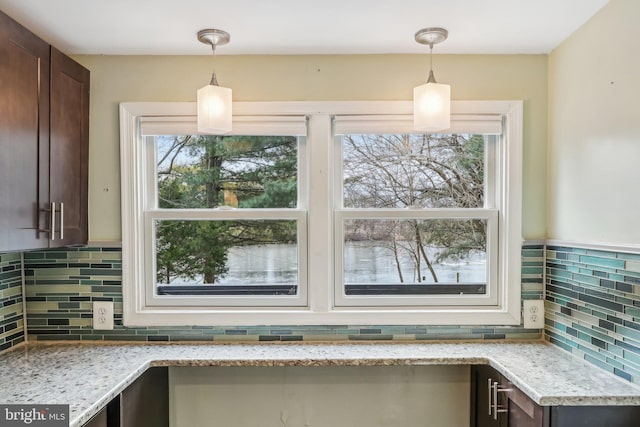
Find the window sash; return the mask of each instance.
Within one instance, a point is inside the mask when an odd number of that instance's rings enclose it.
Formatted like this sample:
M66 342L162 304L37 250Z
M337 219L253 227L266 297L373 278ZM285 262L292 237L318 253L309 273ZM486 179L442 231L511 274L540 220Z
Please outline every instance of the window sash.
M307 214L305 210L299 209L279 210L281 209L219 210L196 209L192 210L163 210L144 212L144 234L145 250L148 255L145 259L145 276L144 303L149 307L167 307L180 306L197 308L214 307L303 307L308 305L307 262ZM159 295L157 291L156 272L155 221L162 220L239 220L295 220L297 224L298 290L297 295L254 295L248 296L226 295Z
M498 187L501 177L501 165L498 160L501 154L501 136L489 134L485 143L484 156L485 172L483 206L478 208L396 209L366 208L345 208L343 190L343 153L342 140L344 134L407 133L415 133L412 129L413 123L404 122L411 128L403 129L402 121L394 120L385 121L380 117L358 117L359 122L336 116L334 124L334 189L333 202L335 207L334 214L334 263L335 267L333 292L334 306L338 308L363 307L408 307L460 306L494 306L499 303L501 296L500 284L506 280L500 276L499 228L500 208L504 199ZM476 295L439 295L435 294L421 295L347 295L344 280L344 221L348 219L479 219L487 221L486 278L485 293ZM482 128L473 126L465 127L462 121L451 126L461 133L477 134ZM502 116L491 116L495 126L494 131L502 131ZM442 131L442 134L455 133L450 130ZM475 116L479 121L483 116Z
M191 209L158 209L158 182L156 146L154 135L144 135L140 149L146 162L141 166L144 171L144 180L143 229L145 253L143 274L146 285L143 292L143 304L149 308L170 307L216 308L253 307L302 307L308 305L307 264L307 211L303 208L306 204L306 137L298 136L297 208L273 208L275 209L221 207L212 209L203 208ZM229 295L159 295L156 281L157 265L155 222L159 220L295 220L297 225L297 242L298 272L297 295L250 295L245 296ZM279 120L273 117L255 120L251 117L250 127L235 128L233 134L242 135L274 136L289 135L294 136L302 134L299 128L292 127L291 121ZM170 134L174 131L195 130L195 116L178 117L162 117L154 116L141 118L141 130L148 133L155 129L159 134ZM298 118L295 124L305 127L306 121L303 116ZM145 127L144 123L156 124L153 128ZM179 127L174 127L175 123L180 123ZM269 126L274 123L279 126Z
M335 256L334 297L335 307L387 307L400 306L409 307L432 306L488 306L497 304L499 292L498 264L498 227L499 210L495 209L423 209L416 210L386 209L340 209L335 211L334 220L335 243L334 250ZM486 294L457 296L437 294L421 295L347 295L344 280L344 221L351 219L478 219L487 221L486 278Z
M135 147L137 153L145 159L145 164L140 166L144 176L144 180L140 183L145 186L145 194L141 197L143 205L142 209L146 211L151 210L158 210L158 174L156 161L157 157L155 139L151 134L140 138L143 142L139 147ZM297 208L303 208L307 206L306 200L307 178L308 174L307 169L307 141L305 136L298 136L297 157ZM297 135L283 133L267 134L255 132L260 129L253 129L252 133L238 133L238 135L249 136L255 135L262 136L295 136ZM241 210L250 210L256 208L242 208ZM278 208L286 210L293 208Z
M502 136L498 135L485 135L486 139L484 153L485 175L484 184L484 208L498 208L507 196L502 192L506 190L506 185L502 185L502 189L498 187L503 179L503 170L504 166L499 160L503 154L504 149L502 146ZM347 127L345 126L342 133L335 132L333 139L334 147L334 156L333 165L334 173L333 177L334 181L334 191L333 204L339 209L344 207L343 188L343 156L342 143L343 135L348 134L357 134L355 127ZM403 133L398 127L390 127L383 132L394 133ZM375 134L376 132L361 131L362 134ZM460 132L463 133L472 133L470 132Z

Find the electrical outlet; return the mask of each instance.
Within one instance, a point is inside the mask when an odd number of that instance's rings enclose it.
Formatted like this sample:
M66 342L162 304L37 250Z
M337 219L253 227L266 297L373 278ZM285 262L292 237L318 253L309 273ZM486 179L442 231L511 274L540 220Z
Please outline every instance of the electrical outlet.
M102 330L112 330L114 327L114 303L110 301L97 301L93 303L93 329Z
M523 300L523 306L524 328L531 329L544 329L544 300Z

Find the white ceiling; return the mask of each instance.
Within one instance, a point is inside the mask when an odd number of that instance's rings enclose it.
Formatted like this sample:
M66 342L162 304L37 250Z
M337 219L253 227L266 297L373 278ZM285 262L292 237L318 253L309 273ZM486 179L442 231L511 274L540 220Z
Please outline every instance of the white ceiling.
M434 53L468 53L525 54L548 53L597 12L609 0L0 0L0 9L61 50L73 54L196 54L209 55L211 49L196 40L196 31L206 28L218 28L231 33L231 43L218 49L216 54L312 54L413 53L428 52L428 48L414 42L414 32L425 27L440 26L449 30L449 39L434 49Z

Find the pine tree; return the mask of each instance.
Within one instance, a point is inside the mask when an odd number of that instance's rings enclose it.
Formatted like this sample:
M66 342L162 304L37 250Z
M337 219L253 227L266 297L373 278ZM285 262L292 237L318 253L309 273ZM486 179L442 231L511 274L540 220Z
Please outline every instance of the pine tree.
M236 208L296 208L297 196L297 138L287 136L190 136L158 137L158 204L160 208L213 209L225 206ZM296 227L294 221L219 221L163 220L156 223L156 249L157 279L159 283L168 283L177 278L183 281L192 281L201 278L204 284L213 284L227 272L227 250L233 246L289 242L296 240Z

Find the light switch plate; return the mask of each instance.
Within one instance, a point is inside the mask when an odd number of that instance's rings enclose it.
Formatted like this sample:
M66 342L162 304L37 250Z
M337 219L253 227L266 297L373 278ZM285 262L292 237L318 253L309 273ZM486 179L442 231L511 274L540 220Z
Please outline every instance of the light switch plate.
M544 305L544 300L523 300L523 308L524 328L529 329L544 329L544 318L545 314Z
M93 329L102 330L112 330L114 327L114 306L113 302L109 301L97 301L93 303Z

